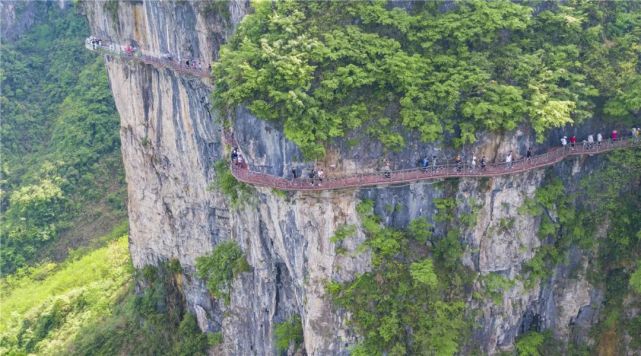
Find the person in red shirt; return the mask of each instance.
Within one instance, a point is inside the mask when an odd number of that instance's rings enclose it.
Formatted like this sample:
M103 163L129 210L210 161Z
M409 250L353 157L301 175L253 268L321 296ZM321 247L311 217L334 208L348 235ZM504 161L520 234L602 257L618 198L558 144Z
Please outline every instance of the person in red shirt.
M570 137L570 141L571 147L574 151L574 149L576 142L576 135L575 137L574 135Z
M611 136L612 142L615 142L617 139L617 130L613 130Z

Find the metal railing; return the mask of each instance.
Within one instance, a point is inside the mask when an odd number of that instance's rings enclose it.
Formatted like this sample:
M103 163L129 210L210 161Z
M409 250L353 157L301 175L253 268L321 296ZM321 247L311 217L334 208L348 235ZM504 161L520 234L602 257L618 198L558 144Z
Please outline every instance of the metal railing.
M232 174L240 181L252 185L292 191L309 191L330 190L405 183L433 179L455 177L492 177L511 174L515 174L555 164L570 156L599 154L621 148L641 146L641 140L632 138L623 138L616 141L606 141L598 145L554 148L545 153L515 160L510 163L506 162L498 162L487 163L485 167L478 165L450 163L418 168L360 173L337 177L326 177L322 180L317 177L288 179L250 170L246 163L240 164L232 163ZM238 146L230 133L224 133L225 142L238 148Z

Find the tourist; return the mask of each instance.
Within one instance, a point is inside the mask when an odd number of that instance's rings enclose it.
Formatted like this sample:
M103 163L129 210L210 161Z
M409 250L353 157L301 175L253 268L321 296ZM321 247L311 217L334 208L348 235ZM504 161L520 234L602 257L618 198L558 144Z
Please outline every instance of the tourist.
M475 161L477 161L477 157L473 154L472 160L471 163L471 170L474 171L476 167L477 162Z
M505 162L506 162L508 168L511 169L512 167L513 156L512 155L512 151L510 151L506 158Z
M529 147L526 153L526 159L527 161L531 161L532 157L532 154L531 147Z
M563 136L561 139L561 143L563 148L566 149L567 147L567 136Z
M571 148L573 151L575 148L576 140L577 142L576 136L572 135L570 138L570 142Z
M455 156L456 171L459 172L461 171L462 163L461 165L462 161L460 154L457 154L456 158Z
M432 158L432 162L433 170L436 171L437 169L437 156L435 155L434 154Z
M238 150L235 146L232 150L231 155L232 162L235 164L237 163L238 155Z
M311 182L311 185L314 185L314 179L316 175L316 173L314 169L315 168L311 168L310 172L309 172L308 176Z
M483 155L480 161L480 164L481 170L485 170L486 166L486 157L484 156Z
M244 164L243 157L241 154L238 154L237 160L237 164L239 168L243 168Z
M593 134L589 134L587 139L588 143L588 149L592 149L594 145L594 138Z
M617 130L613 130L611 134L611 141L613 144L616 140L617 142L617 134L618 134Z
M391 171L389 161L386 159L385 158L383 167L384 177L386 178L390 178L391 176Z
M597 146L600 147L603 139L602 135L599 131L599 133L597 133Z
M425 156L422 160L421 165L424 172L427 172L429 167L429 161L428 156Z
M319 169L317 174L318 176L319 182L319 186L321 186L323 182L324 176L324 171L321 169Z
M583 149L586 150L588 147L588 142L585 138L582 142Z
M292 172L293 179L296 179L297 177L297 172L295 168L292 168L291 172Z
M635 133L634 137L635 141L639 141L639 140L641 136L641 128L636 127Z

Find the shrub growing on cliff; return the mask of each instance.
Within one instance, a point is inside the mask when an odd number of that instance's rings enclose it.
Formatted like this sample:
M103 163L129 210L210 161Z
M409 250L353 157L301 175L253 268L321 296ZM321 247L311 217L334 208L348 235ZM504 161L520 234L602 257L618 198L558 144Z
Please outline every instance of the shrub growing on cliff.
M233 279L241 273L250 271L252 269L247 262L244 254L236 242L232 241L225 241L217 245L209 255L198 257L196 261L196 268L199 277L207 281L207 286L212 295L223 300L228 304L230 297L230 288Z
M354 280L346 283L329 282L324 286L336 304L350 311L355 328L364 338L362 342L352 348L353 355L398 354L455 354L459 348L459 342L467 325L463 314L464 304L460 297L462 289L456 284L451 284L449 280L463 280L453 275L463 271L462 267L458 270L447 268L429 257L423 242L413 236L423 234L427 225L424 219L409 225L420 231L409 232L382 227L379 216L374 215L374 202L366 200L356 206L367 239L362 245L371 251L372 271L356 276Z
M248 198L250 189L249 186L237 180L232 174L228 162L224 160L219 160L214 166L216 177L211 187L217 188L231 200L232 205L236 206L242 201Z
M276 347L279 353L287 350L292 343L296 349L303 341L303 330L300 316L296 315L288 320L281 323L276 323L274 330L275 341Z

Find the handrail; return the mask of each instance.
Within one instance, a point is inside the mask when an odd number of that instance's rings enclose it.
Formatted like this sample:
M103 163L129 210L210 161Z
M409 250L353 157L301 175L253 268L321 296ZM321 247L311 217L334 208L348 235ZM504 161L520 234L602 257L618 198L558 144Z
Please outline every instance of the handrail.
M615 141L605 141L591 146L554 148L545 153L527 158L522 158L511 162L487 163L484 169L478 165L474 168L469 164L461 164L449 163L423 168L416 168L365 173L360 173L339 177L327 177L321 180L317 177L313 178L304 178L288 179L264 173L251 171L246 163L239 165L232 162L232 173L237 180L252 185L288 191L312 191L333 190L405 183L425 180L456 177L494 177L504 175L521 173L555 164L570 156L599 154L617 149L641 146L641 141L637 139L621 138ZM225 143L237 147L238 146L231 133L225 132L223 136Z

